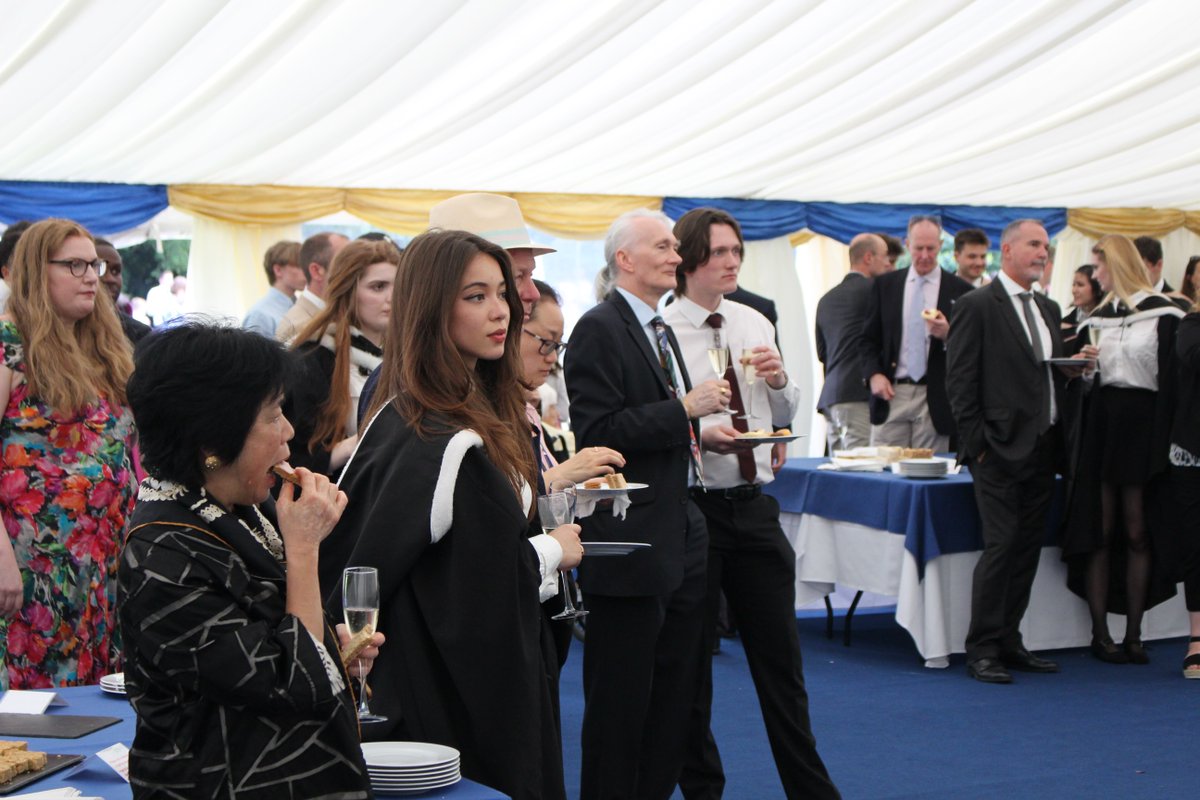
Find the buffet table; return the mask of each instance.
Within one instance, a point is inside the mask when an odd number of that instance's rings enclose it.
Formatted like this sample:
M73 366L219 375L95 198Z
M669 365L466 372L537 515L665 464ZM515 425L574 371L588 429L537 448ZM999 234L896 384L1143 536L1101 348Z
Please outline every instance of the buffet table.
M837 585L896 598L895 620L910 633L927 666L947 666L950 653L962 653L969 623L972 574L983 544L969 471L933 480L913 480L890 473L842 472L818 469L827 459L790 459L766 490L780 501L782 525L797 554L796 592L798 609L818 603ZM1038 571L1022 630L1026 646L1033 650L1086 646L1090 641L1091 622L1084 601L1066 589L1066 570L1055 542L1062 511L1062 491L1057 490L1049 517ZM1188 633L1187 616L1181 593L1147 612L1143 625L1144 640L1182 636ZM1124 629L1124 618L1111 616L1110 627L1118 641Z
M15 795L72 787L80 790L84 796L99 797L105 800L121 800L132 797L130 785L94 754L98 751L118 742L131 745L134 733L134 712L123 696L105 694L97 685L53 690L69 704L64 707L53 707L46 713L55 715L68 714L121 717L120 722L78 739L28 738L29 749L51 753L88 755L82 763L49 776L19 791ZM494 800L507 797L494 790L464 778L458 783L450 787L412 796L426 800Z

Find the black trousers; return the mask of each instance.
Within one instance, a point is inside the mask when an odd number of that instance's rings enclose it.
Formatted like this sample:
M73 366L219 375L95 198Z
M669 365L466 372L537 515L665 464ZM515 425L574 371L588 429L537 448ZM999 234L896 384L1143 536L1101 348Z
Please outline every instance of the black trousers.
M1177 541L1175 545L1180 574L1184 583L1186 607L1189 612L1200 612L1200 468L1172 466L1169 472L1171 492L1170 498L1174 506L1173 528Z
M1037 567L1055 480L1055 432L1053 428L1038 439L1031 455L1021 462L1007 462L988 452L982 462L975 461L970 465L976 500L981 520L984 549L973 574L971 621L966 640L967 662L985 658L994 658L1023 646L1019 625L1027 608Z
M779 503L767 494L745 500L729 500L713 494L695 494L696 502L705 516L709 532L709 546L703 682L689 732L687 760L679 784L686 800L711 800L721 797L725 781L719 754L711 732L712 671L711 666L717 608L722 589L736 619L781 783L788 798L840 798L818 753L811 728L795 612L795 554L779 523Z
M584 585L588 615L583 667L585 710L582 731L581 800L614 800L618 799L665 800L674 792L682 766L689 722L696 699L704 658L702 645L707 547L704 519L693 503L688 502L688 545L683 583L673 592L659 596L611 596Z

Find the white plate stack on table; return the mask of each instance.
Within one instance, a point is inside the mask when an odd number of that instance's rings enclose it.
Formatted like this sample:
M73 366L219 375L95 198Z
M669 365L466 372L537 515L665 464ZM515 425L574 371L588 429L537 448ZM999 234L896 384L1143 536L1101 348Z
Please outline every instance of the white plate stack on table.
M102 691L110 694L124 696L126 695L124 676L123 672L106 675L101 678L99 684Z
M452 785L461 780L460 755L456 749L439 744L415 742L372 742L361 744L373 791L379 796L392 796L413 795Z
M921 479L943 478L949 473L949 461L939 458L914 458L899 460L894 466L894 471L903 477Z

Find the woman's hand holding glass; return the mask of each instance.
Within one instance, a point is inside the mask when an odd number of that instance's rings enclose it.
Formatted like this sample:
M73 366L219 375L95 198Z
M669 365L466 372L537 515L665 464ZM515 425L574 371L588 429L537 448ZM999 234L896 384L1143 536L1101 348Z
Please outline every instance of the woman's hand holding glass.
M363 650L357 658L346 665L349 674L366 678L372 670L374 661L379 654L379 649L386 641L384 634L377 631L372 636L370 644ZM338 623L335 628L340 648L345 649L350 643L352 635L345 623Z

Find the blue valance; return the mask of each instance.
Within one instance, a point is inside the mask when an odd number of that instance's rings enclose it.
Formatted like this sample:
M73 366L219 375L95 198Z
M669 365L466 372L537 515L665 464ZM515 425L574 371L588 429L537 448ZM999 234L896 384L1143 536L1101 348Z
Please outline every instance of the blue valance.
M1067 226L1066 208L1043 208L992 206L805 202L716 198L665 197L662 210L674 219L695 208L709 206L725 210L737 219L747 240L759 240L787 236L806 228L816 233L847 243L858 233L873 231L889 233L904 238L910 216L921 214L940 216L944 229L951 233L967 228L982 228L996 244L1004 227L1013 220L1027 218L1041 219L1049 234L1054 235Z
M80 223L94 234L103 235L118 233L146 222L168 207L166 185L52 182L0 181L0 222L7 225L20 220L36 221L48 217L64 217Z

